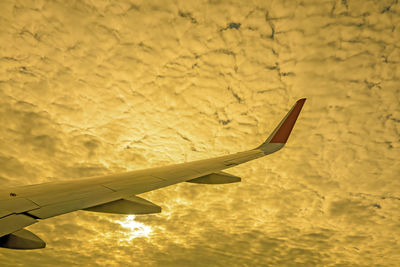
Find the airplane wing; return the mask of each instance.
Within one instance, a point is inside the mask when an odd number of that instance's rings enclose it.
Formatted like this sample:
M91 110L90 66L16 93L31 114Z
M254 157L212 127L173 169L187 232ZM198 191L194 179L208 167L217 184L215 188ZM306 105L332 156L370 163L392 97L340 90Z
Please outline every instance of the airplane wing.
M306 99L299 99L263 144L254 149L230 155L161 167L102 176L85 178L71 181L55 182L24 186L0 190L0 247L16 249L31 249L44 248L46 243L37 236L24 228L41 220L79 210L123 214L146 214L162 212L160 207L136 195L182 182L187 182L205 184L220 184L238 182L242 179L221 171L223 170L272 153L281 149L285 144L290 134Z

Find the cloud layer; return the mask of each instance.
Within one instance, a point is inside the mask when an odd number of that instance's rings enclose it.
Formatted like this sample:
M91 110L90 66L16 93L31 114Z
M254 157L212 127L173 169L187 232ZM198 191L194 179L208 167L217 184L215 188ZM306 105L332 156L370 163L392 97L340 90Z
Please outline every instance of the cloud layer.
M231 153L260 145L297 98L309 98L285 149L268 157L228 170L242 178L242 183L216 186L182 184L144 194L143 197L163 207L162 214L136 217L136 221L152 228L151 235L133 238L132 230L120 224L127 216L97 214L81 211L46 220L28 228L47 241L48 247L40 251L0 251L0 260L4 266L72 266L268 266L272 265L295 266L393 266L400 261L400 187L398 158L400 154L400 48L400 4L395 1L166 1L9 1L0 2L0 139L0 181L2 187L30 184L159 166Z

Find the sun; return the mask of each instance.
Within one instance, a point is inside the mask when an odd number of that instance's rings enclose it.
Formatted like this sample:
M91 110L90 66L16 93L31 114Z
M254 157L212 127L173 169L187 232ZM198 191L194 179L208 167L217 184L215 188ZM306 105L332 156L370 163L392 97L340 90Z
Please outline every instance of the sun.
M117 220L116 222L118 223L123 227L130 230L127 234L126 232L127 238L128 240L132 240L132 239L140 237L144 237L149 238L151 235L153 231L151 227L140 222L135 221L135 215L129 215L123 220Z

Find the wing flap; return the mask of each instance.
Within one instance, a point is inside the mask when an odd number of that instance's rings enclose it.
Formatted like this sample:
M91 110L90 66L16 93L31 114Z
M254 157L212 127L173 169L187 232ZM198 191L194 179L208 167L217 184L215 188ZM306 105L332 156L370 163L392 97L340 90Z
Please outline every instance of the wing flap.
M68 182L64 182L43 184L40 188L36 185L23 187L15 190L18 196L25 197L23 198L27 199L41 207L49 205L60 202L72 201L77 199L86 198L90 198L95 195L106 195L113 192L112 190L96 183L89 183L85 181L75 184L73 180Z
M0 209L0 218L4 217L11 214L13 213L5 209Z
M29 216L22 214L13 214L6 217L1 218L0 221L0 237L16 231L20 229L35 223L37 222L37 220Z
M28 214L41 219L45 219L70 212L79 210L109 202L121 199L121 194L116 192L111 193L106 194L102 193L93 194L89 196L85 196L84 198L80 198L67 201L59 202L41 207L41 208L33 210L27 212Z
M11 197L8 199L4 199L0 200L0 218L1 218L14 213L20 213L39 208L40 207L31 201L24 198L18 197Z

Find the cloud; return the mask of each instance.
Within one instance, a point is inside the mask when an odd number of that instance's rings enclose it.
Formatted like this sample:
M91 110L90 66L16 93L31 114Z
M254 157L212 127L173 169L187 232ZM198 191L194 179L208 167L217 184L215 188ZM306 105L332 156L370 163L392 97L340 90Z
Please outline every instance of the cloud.
M136 221L152 228L149 237L129 238L133 231L117 222L126 220L125 216L99 214L80 211L43 221L28 228L47 242L48 248L40 251L0 251L3 266L69 266L73 265L104 266L136 265L141 266L252 266L275 265L284 266L371 265L394 266L398 261L399 164L399 97L399 6L392 1L337 1L323 2L290 0L269 2L217 1L140 2L74 1L1 2L0 29L0 181L4 187L83 177L151 167L221 155L255 147L263 141L298 97L308 97L307 102L285 150L228 171L242 178L242 183L216 186L181 184L141 195L164 208L161 214L134 217Z

